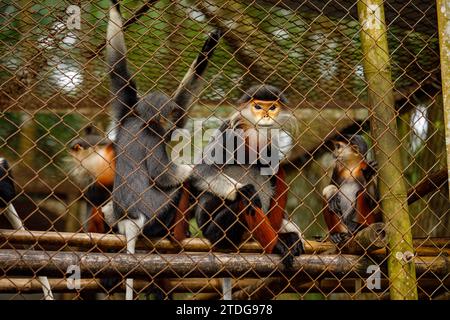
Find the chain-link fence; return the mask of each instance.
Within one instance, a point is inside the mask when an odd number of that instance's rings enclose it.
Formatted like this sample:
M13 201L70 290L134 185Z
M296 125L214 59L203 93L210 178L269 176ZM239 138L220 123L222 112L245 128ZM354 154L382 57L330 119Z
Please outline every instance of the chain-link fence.
M0 1L0 84L0 206L0 298L5 299L122 299L133 278L133 299L201 299L449 299L450 214L448 181L449 141L449 97L448 27L450 7L447 1L392 0L330 1L141 0L119 1L123 24L110 15L110 1ZM230 164L205 162L207 146L224 146L224 129L243 129L244 162L237 162L233 148ZM159 90L176 101L178 109L162 96L139 99L131 83L135 83L140 97ZM120 45L121 29L124 33L129 76L125 71ZM249 87L271 84L266 94L248 92ZM183 163L179 162L180 139L183 143ZM254 149L250 142L253 132L258 136ZM112 111L130 107L128 114ZM184 76L190 69L195 71L191 78ZM264 150L272 162L263 161ZM228 145L214 155L228 152ZM137 233L136 250L131 243ZM194 60L199 68L189 69Z

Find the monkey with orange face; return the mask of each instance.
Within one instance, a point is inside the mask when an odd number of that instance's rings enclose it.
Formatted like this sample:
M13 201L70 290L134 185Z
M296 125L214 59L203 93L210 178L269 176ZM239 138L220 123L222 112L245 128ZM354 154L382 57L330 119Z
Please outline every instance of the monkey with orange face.
M287 154L292 146L292 138L285 130L291 120L296 120L287 106L287 100L281 90L269 85L256 85L247 90L238 103L240 108L228 119L223 124L205 149L203 162L195 166L191 178L191 182L198 192L195 214L199 226L204 236L217 248L226 248L235 249L248 238L249 234L260 243L267 253L277 253L281 255L286 266L291 267L293 263L293 257L301 254L304 250L303 239L299 228L285 217L288 188L285 181L284 172L279 163ZM214 150L215 155L220 154L216 162L208 158L209 150ZM274 166L267 161L267 154L279 161ZM247 161L240 162L239 159L242 151L246 151L241 158ZM229 159L222 163L220 158Z
M85 128L85 135L72 141L69 147L69 152L74 163L74 170L71 175L77 182L81 190L88 205L89 216L86 228L87 232L92 232L103 233L107 231L107 227L102 210L102 206L106 205L111 199L111 193L113 188L115 171L115 154L112 141L94 132L92 127Z

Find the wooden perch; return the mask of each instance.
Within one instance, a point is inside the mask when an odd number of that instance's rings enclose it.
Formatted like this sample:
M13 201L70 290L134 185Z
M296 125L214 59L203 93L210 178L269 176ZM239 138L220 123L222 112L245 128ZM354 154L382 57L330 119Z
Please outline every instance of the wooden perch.
M248 49L248 45L240 39L240 37L236 34L227 26L223 23L221 19L212 12L204 5L200 2L198 2L197 7L207 19L213 23L217 29L221 31L225 40L229 44L232 49L232 54L235 58L243 67L247 69L249 74L253 76L256 79L264 80L267 75L266 75L264 71L266 68L259 63L257 55L252 54Z
M304 281L290 280L282 277L280 278L271 278L255 281L254 283L243 289L235 291L232 296L233 300L266 300L273 299L283 293L320 293L324 294L341 293L347 293L351 294L358 293L374 293L382 296L389 287L389 279L380 279L381 288L372 290L368 289L364 281L363 282L361 288L357 288L356 281L362 278L349 279L351 278L339 279L324 279L313 281ZM419 291L426 293L430 296L436 292L436 288L441 286L446 287L450 286L450 279L440 280L442 279L419 278L418 283Z
M370 225L358 233L343 246L342 251L353 254L362 254L370 252L376 250L381 249L386 247L387 243L387 236L385 231L385 227L386 227L384 223L375 223Z
M196 292L217 293L221 293L221 279L195 279L164 279L164 285L168 292L175 293ZM110 293L123 292L126 284L122 283L111 289L104 288L99 279L80 279L80 289L69 289L68 284L70 283L65 279L48 279L53 292L63 293L72 292L106 292ZM39 293L43 290L40 283L37 279L15 278L4 278L0 280L0 293L11 293L16 292L23 293ZM233 288L240 290L255 283L258 279L243 279L239 280L233 279ZM137 291L144 291L149 288L151 282L143 280L136 280L133 288Z
M414 245L416 247L422 247L443 248L450 248L450 238L444 238L419 238L413 239Z
M126 241L123 235L92 233L49 232L37 231L20 231L0 229L0 243L8 243L14 246L27 244L32 245L34 244L41 248L54 250L68 247L74 247L94 249L95 248L104 251L108 249L124 249L126 246ZM208 240L201 238L189 238L182 241L179 245L167 239L149 239L141 236L137 243L136 249L154 250L161 252L178 252L182 250L193 252L207 252L211 251L211 245ZM306 241L306 253L320 253L335 248L333 244L328 242ZM264 251L259 244L255 242L246 242L239 248L239 252L246 252L261 253Z
M124 249L126 245L125 237L121 235L110 234L90 233L53 232L41 231L23 231L4 229L0 229L0 243L21 249L23 245L34 245L39 248L47 250L60 250L69 247L73 247L103 251ZM178 245L166 239L151 239L140 237L137 243L137 249L151 251L153 250L160 253L185 251L192 252L208 252L212 250L209 241L203 238L189 238L184 240ZM360 232L355 239L352 240L340 250L343 253L360 254L367 253L386 254L381 241L376 239L376 232L372 229L382 230L381 226L376 224ZM432 249L443 252L445 248L450 248L450 238L432 238L428 239L417 239L413 241L416 248L416 253L420 255L423 253L430 256L430 249ZM306 253L311 254L319 254L335 249L335 245L330 242L322 242L307 240L305 245ZM244 253L262 253L263 251L260 245L255 242L247 242L239 248L239 252ZM364 243L369 245L368 249L364 249ZM372 252L369 250L376 250Z
M202 277L254 277L273 276L280 272L287 272L278 255L254 254L190 253L167 254L163 255L155 254L137 254L133 255L117 253L111 254L98 253L37 251L13 250L0 250L0 268L5 276L28 276L37 274L53 277L62 277L70 266L79 266L83 277L102 277L115 276L148 279L154 275L160 278L173 277L183 278ZM325 277L329 276L340 277L356 275L360 276L367 274L367 268L374 263L373 259L354 255L338 254L340 255L303 255L294 259L293 270L299 271L295 274L305 274L310 277ZM450 260L446 255L436 257L415 257L414 261L418 275L442 278L447 277L450 270ZM381 269L386 271L384 264Z
M271 299L282 293L321 293L325 294L336 293L351 293L357 291L355 279L325 279L314 281L305 281L301 282L294 280L289 282L285 277L279 278L268 278L264 280L252 278L253 279L232 279L233 285L233 300L264 300ZM175 293L218 293L222 291L221 283L221 279L206 279L195 278L191 279L165 279L166 292ZM80 279L80 289L69 289L67 279L48 279L54 293L95 292L100 292L112 294L118 292L123 293L125 288L123 283L112 289L105 289L101 284L99 279ZM42 289L39 281L35 279L17 278L4 278L0 280L0 293L19 293L23 294L36 293L40 293ZM421 278L419 281L419 289L423 291L433 293L440 286L450 287L450 279L441 280L439 279ZM134 289L139 292L145 291L151 283L149 281L141 280L135 280L134 285ZM383 293L389 285L388 279L381 279L381 289L374 292ZM361 292L373 292L365 286L361 286Z

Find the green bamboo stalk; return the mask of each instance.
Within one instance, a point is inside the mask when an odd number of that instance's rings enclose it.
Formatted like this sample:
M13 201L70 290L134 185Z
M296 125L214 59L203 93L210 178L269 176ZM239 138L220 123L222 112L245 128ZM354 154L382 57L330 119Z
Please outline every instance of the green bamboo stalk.
M446 141L448 176L450 185L450 4L448 0L437 0L436 2L440 47L440 53L442 88L443 102L445 126ZM450 193L450 187L449 189L449 195Z
M390 286L390 297L394 300L406 299L414 301L418 298L415 267L412 262L413 246L406 194L406 189L402 174L401 156L400 152L401 144L397 134L396 116L391 75L383 0L359 0L357 5L359 19L361 26L360 36L364 58L364 72L366 81L368 85L368 100L371 111L371 132L375 142L375 153L379 166L379 188L383 213L383 218L388 228L387 232L389 243L388 267Z

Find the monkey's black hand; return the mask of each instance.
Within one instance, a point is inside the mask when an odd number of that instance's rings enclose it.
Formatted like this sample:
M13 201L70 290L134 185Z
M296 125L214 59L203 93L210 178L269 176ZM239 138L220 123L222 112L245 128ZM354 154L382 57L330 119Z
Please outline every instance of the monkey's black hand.
M345 222L345 226L346 224L348 230L353 234L355 234L360 231L363 227L360 223L349 220L346 220Z
M340 197L339 197L338 193L337 193L330 198L328 202L329 210L336 213L340 213L341 211Z
M371 160L367 162L367 167L363 170L363 174L366 180L369 180L377 173L378 169L378 164L376 160Z
M294 232L287 233L282 233L278 234L278 241L273 250L273 253L280 254L282 259L282 262L288 270L292 270L293 267L294 257L304 253L305 252L303 244L298 234Z
M334 234L330 234L330 238L332 242L338 245L341 244L345 243L351 236L349 233L332 233Z
M215 30L208 35L208 38L204 44L201 51L202 52L206 54L209 54L217 45L219 41L222 36L222 34L221 30L217 30L219 29Z
M249 203L251 205L248 211L249 214L254 215L254 207L259 208L263 207L260 198L257 193L255 188L252 184L248 184L238 189L239 196L238 194L238 196L240 201L244 201L243 202L247 207Z
M201 51L203 57L199 58L196 65L195 70L196 74L200 75L203 74L207 66L208 62L216 48L219 41L222 35L221 31L220 30L216 30L214 31L208 35L208 38L204 44Z

